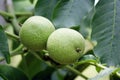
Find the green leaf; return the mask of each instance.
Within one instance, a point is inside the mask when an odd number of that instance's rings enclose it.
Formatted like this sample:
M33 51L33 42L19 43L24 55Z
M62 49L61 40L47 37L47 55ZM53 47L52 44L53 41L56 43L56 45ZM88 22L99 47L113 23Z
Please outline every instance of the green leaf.
M120 3L119 5L120 1L120 0L100 0L96 7L96 12L93 20L92 27L93 25L92 30L92 39L96 41L97 41L97 45L95 47L94 52L97 57L99 57L100 61L103 63L107 63L108 66L116 66L120 65Z
M55 70L55 68L51 67L48 66L45 70L39 72L39 73L34 76L32 80L51 80L51 76Z
M68 27L79 26L82 19L85 15L88 15L86 14L90 11L94 4L94 0L61 0L61 1L56 7L54 10L53 17L53 22L55 26L55 27L59 28L60 27Z
M81 60L79 61L83 61L92 60L96 60L96 57L90 54L86 55L85 55L79 59Z
M15 0L14 2L13 0L13 4L15 12L15 13L20 14L24 13L28 13L32 12L32 11L34 7L29 1L30 0Z
M75 66L77 69L78 70L81 72L85 70L90 64L92 62L93 63L97 63L97 61L96 57L91 54L86 54L88 55L85 55L79 59L79 63L78 61Z
M98 74L98 75L93 78L87 80L105 80L106 75L107 76L111 76L109 75L115 70L112 68L107 68L103 70Z
M120 80L120 77L118 75L114 74L113 74L111 75L110 76L110 80Z
M10 66L4 65L0 65L0 77L1 75L3 79L4 78L6 80L28 80L27 76L21 71L17 69Z
M80 26L80 30L79 30L85 38L90 39L91 39L91 30L92 32L91 24L95 11L94 6L89 12L83 19L81 22Z
M0 26L0 56L2 56L6 59L7 63L10 63L10 57L9 50L8 46L7 37L5 34L3 29L1 25Z
M66 71L63 69L59 69L54 72L53 73L51 77L51 80L67 80L65 79L64 78L66 74Z
M22 60L20 64L19 63L19 68L23 70L26 74L29 74L27 75L31 78L41 71L45 70L48 65L44 62L39 60L34 56L33 57L32 53L28 53L25 57L25 60ZM34 69L34 70L33 71L33 69Z
M33 0L28 0L32 3L35 1Z
M80 29L80 26L73 26L69 28L76 30L77 31L81 30Z
M46 17L50 19L52 18L53 11L56 5L60 0L38 0L36 5L35 8L35 15L40 15Z

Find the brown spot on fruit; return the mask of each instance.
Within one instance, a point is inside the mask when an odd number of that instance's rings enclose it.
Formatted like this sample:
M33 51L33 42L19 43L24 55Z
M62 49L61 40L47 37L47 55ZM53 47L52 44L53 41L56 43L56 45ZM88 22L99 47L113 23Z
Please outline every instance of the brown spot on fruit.
M79 52L82 50L80 48L76 48L76 52L80 53Z

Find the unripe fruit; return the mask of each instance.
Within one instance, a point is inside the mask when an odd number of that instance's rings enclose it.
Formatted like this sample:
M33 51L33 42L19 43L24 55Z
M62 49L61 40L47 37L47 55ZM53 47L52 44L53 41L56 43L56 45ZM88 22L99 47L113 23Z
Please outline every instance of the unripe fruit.
M81 57L81 54L82 56L85 48L85 41L81 34L78 32L74 30L65 28L60 28L62 29L59 29L53 32L49 37L47 43L47 49L49 53L50 58L57 62L57 63L64 64L69 64L73 63Z
M24 46L25 46L29 49L37 51L47 48L46 47L47 40L50 34L55 30L54 26L47 18L40 16L33 16L29 18L23 23L23 24L21 28L20 33L19 32L20 39Z

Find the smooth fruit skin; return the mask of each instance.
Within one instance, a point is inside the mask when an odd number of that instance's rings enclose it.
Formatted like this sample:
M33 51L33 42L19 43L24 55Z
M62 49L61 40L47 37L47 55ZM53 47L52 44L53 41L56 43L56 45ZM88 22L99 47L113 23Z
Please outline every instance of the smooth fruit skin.
M33 16L29 18L23 23L23 24L21 28L20 33L19 32L20 39L24 46L25 46L29 49L37 51L45 49L46 47L47 40L50 34L55 30L54 26L47 18L40 16Z
M81 57L81 54L82 56L85 48L85 41L82 35L78 32L74 30L66 28L61 28L57 30L52 33L49 37L47 43L47 49L49 53L50 58L57 62L57 63L64 64L69 64L73 63Z

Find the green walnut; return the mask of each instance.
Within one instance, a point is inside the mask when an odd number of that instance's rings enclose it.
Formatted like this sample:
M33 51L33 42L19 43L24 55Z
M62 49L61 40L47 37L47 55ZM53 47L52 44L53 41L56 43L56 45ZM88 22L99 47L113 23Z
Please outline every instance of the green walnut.
M50 34L55 30L54 26L47 18L40 16L33 16L29 18L23 23L23 24L21 28L20 33L19 32L20 39L23 45L27 47L29 49L36 51L42 50L46 48L46 46L47 40Z
M66 28L61 28L57 30L52 33L49 37L47 43L47 49L49 53L50 58L54 60L56 62L62 64L70 64L76 62L83 54L85 47L85 41L82 35L78 32L74 30Z

